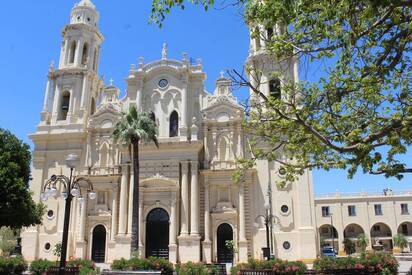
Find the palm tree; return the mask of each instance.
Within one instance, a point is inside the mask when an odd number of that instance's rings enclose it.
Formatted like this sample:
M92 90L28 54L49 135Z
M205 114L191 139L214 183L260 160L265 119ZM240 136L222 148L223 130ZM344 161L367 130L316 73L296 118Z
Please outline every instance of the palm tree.
M138 248L139 222L139 142L148 142L153 141L158 148L159 146L157 136L157 127L154 121L151 119L149 114L144 112L138 112L135 106L131 106L128 113L122 112L120 119L114 127L112 135L115 142L119 142L127 146L129 150L129 153L134 152L131 154L133 161L133 170L134 174L133 191L132 220L131 245L131 256Z
M369 241L367 237L364 233L362 233L358 235L357 239L357 243L361 250L361 252L365 252L366 250L367 244L368 246Z
M408 245L408 240L406 238L404 234L399 233L393 237L395 246L399 247L401 250L402 253L404 250Z

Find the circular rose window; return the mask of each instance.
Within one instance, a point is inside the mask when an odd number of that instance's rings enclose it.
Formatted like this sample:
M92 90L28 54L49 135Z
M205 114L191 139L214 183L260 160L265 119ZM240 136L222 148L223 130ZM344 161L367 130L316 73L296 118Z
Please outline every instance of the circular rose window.
M162 79L158 82L158 86L161 88L164 88L168 86L168 80L166 79Z
M282 205L281 208L282 213L288 213L289 209L290 208L286 205Z

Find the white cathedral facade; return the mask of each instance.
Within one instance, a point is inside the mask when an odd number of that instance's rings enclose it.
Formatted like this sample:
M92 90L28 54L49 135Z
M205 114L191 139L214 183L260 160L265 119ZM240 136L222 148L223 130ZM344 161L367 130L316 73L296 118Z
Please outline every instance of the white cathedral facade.
M80 161L75 170L75 175L86 177L92 182L97 195L97 199L77 198L72 201L69 231L68 256L83 258L109 263L122 257L130 257L131 230L133 191L133 172L128 151L122 146L114 143L111 134L121 112L134 105L140 110L151 113L157 124L160 147L156 148L153 144L142 144L140 148L140 194L139 215L140 233L138 237L139 254L143 257L155 256L168 258L172 262L228 262L232 256L224 241L233 240L237 250L235 262L245 262L249 257L262 258L262 247L266 247L266 230L264 222L265 206L271 205L274 221L272 236L273 254L281 259L304 260L314 259L317 254L317 241L312 180L309 170L297 181L282 188L276 185L279 165L265 160L259 160L253 169L249 169L240 184L232 181L236 158L248 156L248 140L242 128L244 111L230 91L231 82L222 75L217 79L214 94L205 90L204 83L206 77L201 62L193 64L185 54L181 60L169 60L165 46L160 59L146 64L141 57L138 65L132 65L128 74L126 96L119 98L120 90L111 83L108 87L98 76L100 48L104 38L98 28L99 14L90 0L81 0L72 10L69 24L63 28L59 68L50 67L41 118L35 134L29 135L35 146L33 154L32 185L35 200L39 201L45 182L54 174L68 175L70 171L65 164L66 156L73 153L79 155ZM45 203L47 210L41 225L28 228L22 233L24 257L28 260L41 258L56 259L52 252L55 245L61 241L64 216L64 200L60 197L51 197ZM263 70L261 91L269 94L270 72L274 67L265 51L264 42L251 39L251 47L247 62L258 64ZM296 64L290 61L290 75L285 77L297 77ZM269 191L272 198L269 205Z

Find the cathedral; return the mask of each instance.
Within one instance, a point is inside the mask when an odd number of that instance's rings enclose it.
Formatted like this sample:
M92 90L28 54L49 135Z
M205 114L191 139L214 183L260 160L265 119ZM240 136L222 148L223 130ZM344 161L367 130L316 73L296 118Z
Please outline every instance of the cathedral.
M133 169L128 149L113 141L112 131L121 114L134 105L138 110L150 113L158 128L159 148L149 142L140 145L139 233L137 246L140 257L156 256L166 258L173 263L198 262L212 263L245 262L250 258L263 259L263 248L269 245L275 258L310 261L318 254L312 178L309 170L296 181L283 187L275 185L280 174L278 164L265 160L258 160L252 169L247 170L239 183L233 182L232 175L236 168L236 159L250 156L248 139L242 125L245 110L231 93L231 81L222 75L216 80L214 92L208 92L203 85L206 77L200 60L194 62L185 54L180 61L168 58L167 45L163 46L161 59L149 62L140 57L138 64L132 65L126 78L127 86L124 97L120 98L120 90L111 82L107 87L98 74L103 36L98 27L99 13L91 0L82 0L71 9L70 23L63 28L59 63L50 65L40 121L36 130L30 137L34 144L31 188L35 200L40 202L45 184L52 175L70 175L70 169L66 165L67 156L74 153L80 159L74 170L74 176L87 178L92 183L96 198L76 196L71 205L67 256L90 259L96 262L109 263L122 257L129 258L131 243L133 188ZM64 197L55 195L44 201L46 209L42 224L28 228L22 233L23 256L29 261L40 258L56 259L52 250L62 239L65 205ZM264 42L257 38L250 38L250 49L246 62L259 67L261 71L261 91L267 95L279 86L273 84L270 74L277 66L265 50ZM284 77L297 78L297 60L286 61L290 70ZM276 27L269 30L257 25L263 35L276 35ZM269 216L273 222L270 232L266 229L265 218ZM226 246L227 241L233 241L235 253ZM57 185L58 193L63 193L63 186Z

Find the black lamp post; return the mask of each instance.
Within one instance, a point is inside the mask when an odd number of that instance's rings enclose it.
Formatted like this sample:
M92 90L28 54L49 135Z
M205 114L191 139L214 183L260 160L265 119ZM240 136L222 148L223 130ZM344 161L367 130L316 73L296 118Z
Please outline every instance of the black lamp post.
M65 275L67 248L69 225L70 218L71 202L73 197L77 197L81 199L85 199L82 196L80 184L83 182L87 184L87 189L88 197L92 200L96 198L96 194L94 191L93 186L90 180L84 177L77 177L73 176L73 172L76 165L79 159L77 155L71 153L66 159L66 164L70 169L70 176L69 178L63 175L52 175L50 179L46 182L44 186L43 191L40 196L42 201L47 201L49 197L53 196L55 197L59 194L56 186L59 182L63 187L60 195L66 201L65 206L64 223L62 241L61 255L59 271L59 275Z
M267 247L263 248L264 255L268 260L272 258L273 252L273 236L272 232L273 220L277 218L277 217L270 213L270 204L265 204L264 209L265 207L265 215L258 215L255 219L262 218L263 218L266 230L266 246Z

